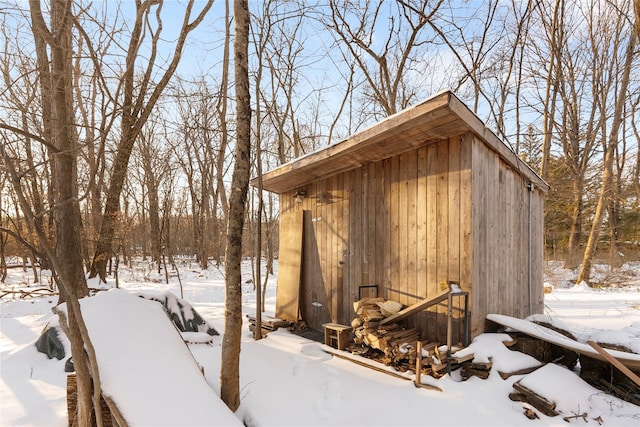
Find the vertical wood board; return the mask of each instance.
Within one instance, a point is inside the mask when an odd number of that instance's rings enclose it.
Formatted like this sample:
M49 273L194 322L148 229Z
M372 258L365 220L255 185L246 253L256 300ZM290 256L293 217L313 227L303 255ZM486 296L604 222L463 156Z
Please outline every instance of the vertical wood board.
M280 223L279 271L278 276L278 283L276 295L276 317L286 320L294 321L298 321L302 259L303 221L303 213L302 209L288 211L280 215Z

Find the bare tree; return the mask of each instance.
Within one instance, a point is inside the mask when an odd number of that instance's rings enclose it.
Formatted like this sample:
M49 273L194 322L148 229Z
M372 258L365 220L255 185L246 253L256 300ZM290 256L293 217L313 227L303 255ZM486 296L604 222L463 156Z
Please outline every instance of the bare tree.
M408 73L423 59L417 51L432 42L423 31L444 1L439 0L432 6L430 1L411 2L399 1L394 3L381 0L374 2L367 2L363 5L357 2L342 2L329 0L330 13L326 25L336 39L339 48L344 50L344 57L355 63L365 82L365 96L373 108L374 117L381 118L394 114L415 102L418 94L419 82L411 83Z
M67 322L61 322L70 340L78 384L78 401L76 423L89 426L93 412L98 425L102 424L99 401L100 379L93 348L83 321L78 300L88 294L81 249L81 218L78 200L78 180L77 176L78 140L75 123L73 95L72 59L74 51L72 30L75 20L71 0L58 0L50 2L50 10L43 12L40 0L30 0L29 9L31 26L36 53L36 73L39 83L40 113L42 118L39 136L30 132L29 128L13 129L15 137L12 141L5 139L0 150L4 167L9 176L24 216L36 234L44 257L50 261L60 290L61 299L67 302ZM24 185L20 178L17 163L20 143L24 147L30 144L31 140L36 140L45 146L50 154L52 178L51 182L53 199L50 207L55 223L55 235L53 240L45 231L42 222L38 219L40 207L27 199ZM44 17L49 17L49 25Z
M236 94L236 114L237 132L233 173L231 185L229 207L229 219L227 231L227 242L225 262L225 282L226 288L225 311L225 330L223 339L220 377L221 381L221 398L233 412L240 405L239 372L239 362L242 319L242 296L241 283L242 239L251 163L250 159L251 147L251 104L248 65L248 46L250 22L249 8L247 0L234 0L235 37L234 42L234 71Z
M221 261L222 249L220 234L221 223L226 222L226 192L223 179L226 173L225 157L228 144L228 131L221 121L219 96L227 97L218 90L212 90L209 84L202 79L197 81L190 89L181 87L177 91L176 103L179 119L177 128L179 143L174 144L176 151L184 151L184 155L175 155L186 177L190 192L192 204L193 239L196 247L196 257L202 269L207 269L210 256L214 257L217 263ZM222 219L218 217L218 206L222 204Z
M610 202L610 197L613 174L614 155L619 142L619 132L624 119L623 114L628 95L628 90L633 61L637 53L635 48L636 44L636 35L632 30L629 35L624 58L624 64L621 70L621 79L619 88L616 97L610 132L606 144L606 148L604 154L604 170L603 174L600 194L587 244L585 250L580 271L577 280L578 282L589 281L593 259L604 215L604 212ZM622 16L620 20L624 22L626 17Z
M98 242L91 269L90 277L99 276L102 281L106 281L106 266L111 253L112 240L114 236L120 197L134 143L158 100L170 81L180 61L187 37L202 21L213 4L213 0L208 0L197 15L192 19L192 12L196 0L190 0L186 6L180 29L171 59L156 84L153 79L163 26L161 17L162 1L152 0L136 0L136 16L133 24L123 72L120 83L122 88L121 115L121 134L110 175L110 179ZM151 37L150 55L143 71L139 76L136 72L143 40L148 31ZM151 23L151 16L155 16L156 24L155 29Z
M543 137L542 172L548 180L564 179L554 174L560 169L569 174L572 187L571 200L550 200L556 197L567 196L565 190L552 192L547 207L548 218L561 218L565 229L569 229L566 242L566 268L576 268L582 259L583 228L589 225L591 202L588 197L594 178L599 179L599 142L608 140L607 130L614 112L608 100L617 98L617 76L621 75L623 67L619 58L624 52L610 46L620 46L621 23L616 8L625 6L624 0L617 6L595 2L568 7L563 0L557 0L538 6L537 36L530 39L529 71L535 87L541 90L532 92L534 101L529 103L536 112L535 104L541 105L542 109L537 110L542 119ZM561 158L555 158L551 155L553 144L562 154ZM563 215L557 215L549 209L562 207ZM547 224L552 228L557 229L558 224ZM570 222L564 223L569 212Z
M540 8L542 21L547 28L549 51L549 59L547 63L547 69L546 88L543 103L543 139L542 160L540 168L541 178L548 179L551 149L553 125L556 112L556 104L559 90L559 86L561 71L560 65L564 36L562 20L564 16L565 0L556 0L552 9L553 11L550 23L547 24L544 13L544 8Z
M169 177L170 161L170 152L164 136L166 132L161 129L168 123L152 116L139 135L139 142L137 151L140 166L138 170L142 172L141 183L146 189L147 208L149 224L150 253L152 261L160 270L162 250L162 238L161 207L160 191L163 181Z
M5 90L3 98L3 108L14 113L7 120L13 119L14 127L3 121L0 126L12 132L20 132L25 141L14 154L22 158L18 165L25 184L24 191L36 214L36 225L44 230L45 234L53 239L53 214L45 207L52 204L53 196L50 175L50 155L45 145L28 131L39 123L50 130L50 105L40 108L42 101L38 91L49 87L50 82L42 82L32 70L37 66L32 58L17 54L20 50L20 45L24 42L16 32L15 39L11 38L3 25L4 46L4 57L2 63L2 74ZM37 261L38 257L35 252L42 252L34 231L29 222L16 221L15 231L25 243L25 250L30 252L31 263L34 277L34 283L38 282ZM43 77L46 78L48 70L44 70ZM41 259L42 263L46 265L46 259ZM42 110L42 116L37 115ZM19 74L15 75L16 68Z
M485 91L482 81L485 77L486 71L490 68L488 64L491 53L496 47L504 36L505 26L499 27L498 33L493 33L498 26L493 24L498 20L499 1L492 0L488 2L487 7L475 10L471 17L461 17L454 11L450 11L447 18L441 17L442 23L429 19L428 23L434 31L449 48L450 52L457 58L459 64L463 71L454 87L456 91L461 89L468 81L472 82L469 86L473 94L473 102L472 107L475 112L479 110L481 98L490 99L489 95ZM473 25L474 21L483 25ZM492 116L498 116L494 112ZM489 104L490 109L494 108Z

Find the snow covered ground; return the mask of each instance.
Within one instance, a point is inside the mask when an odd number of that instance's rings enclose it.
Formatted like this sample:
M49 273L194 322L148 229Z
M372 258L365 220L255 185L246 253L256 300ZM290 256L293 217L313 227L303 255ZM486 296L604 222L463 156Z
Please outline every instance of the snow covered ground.
M507 349L502 342L509 337L504 334L484 334L476 338L467 351L472 351L477 361L492 359L493 369L487 381L473 377L463 383L456 372L437 380L423 375L423 381L441 388L442 392L413 387L413 382L392 377L332 356L323 351L324 345L295 336L284 330L272 333L264 340L255 342L245 324L241 354L241 406L235 415L247 426L320 425L350 425L521 426L563 426L567 424L561 417L587 413L587 425L624 426L640 426L640 408L605 394L591 387L566 368L550 365L531 374L513 376L506 380L501 379L497 371L511 371L539 364L532 357ZM58 361L36 351L34 344L45 325L58 319L51 311L57 297L24 298L7 295L0 300L0 348L1 352L0 426L63 426L67 425L65 359ZM549 263L546 276L553 291L545 296L546 314L579 332L579 336L592 337L600 335L623 341L632 348L640 344L640 263L624 266L620 286L597 290L570 284L575 272L563 270L559 263ZM184 296L209 323L222 333L224 310L224 281L222 273L213 267L207 271L200 271L194 264L181 267ZM530 420L522 413L525 404L509 400L512 384L521 378L538 392L555 400L562 416L548 417L539 413L539 419ZM128 292L169 291L180 296L178 281L175 276L167 286L162 278L141 265L133 269L120 271L120 287ZM222 338L216 335L212 345L193 344L190 349L205 371L207 383L218 393ZM31 280L30 272L15 267L1 289L25 288ZM243 286L244 314L255 313L255 295L252 284L246 282ZM267 313L272 315L275 307L275 277L270 277L266 297ZM611 281L616 272L601 266L603 281ZM181 392L165 384L167 397ZM570 424L585 424L584 418L572 418ZM246 264L246 279L251 278L250 265ZM122 346L127 345L126 337L122 337ZM43 287L31 284L30 289ZM126 378L134 383L138 378Z

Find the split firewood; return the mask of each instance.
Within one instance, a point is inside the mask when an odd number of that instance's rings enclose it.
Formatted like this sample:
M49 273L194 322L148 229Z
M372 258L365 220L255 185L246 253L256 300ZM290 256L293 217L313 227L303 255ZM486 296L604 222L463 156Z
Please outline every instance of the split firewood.
M461 372L461 377L466 380L472 376L475 376L482 379L488 379L490 372L486 370L478 369L473 368L465 364L463 364Z
M440 347L435 347L434 350L434 358L436 358L438 363L441 364L443 363L444 358L441 354L441 351Z
M539 417L535 411L528 407L524 407L524 413L526 417L532 420L535 419L539 419Z
M474 369L489 371L492 369L492 361L490 356L489 361L485 362L479 362L473 361L469 363L468 362L468 366Z
M435 360L434 363L431 364L431 367L434 373L436 373L440 374L444 372L447 369L448 365L447 363L437 363Z
M469 353L469 354L462 356L452 356L448 358L448 363L458 364L458 365L468 361L470 361L474 358L474 354L473 353Z
M523 394L526 398L526 402L530 404L541 412L545 415L552 417L558 415L558 413L555 409L556 405L555 403L550 401L544 397L538 394L526 387L521 384L520 381L516 381L513 385L513 388L521 394Z
M377 304L380 310L384 317L388 317L397 313L402 309L402 304L396 301L388 300L389 301L378 302Z
M384 317L379 308L364 308L361 313L360 316L365 321L375 321L382 320Z
M516 402L526 402L526 397L524 394L515 392L513 392L509 394L509 399Z
M511 347L517 344L518 342L519 341L515 338L510 339L512 340L507 341L503 341L503 344L507 347Z
M436 348L438 347L438 343L434 342L432 342L422 341L422 346L423 356L429 357L433 356L434 353Z
M515 371L507 372L498 371L498 373L503 380L505 380L515 375L525 375L533 372L538 369L545 365L539 365L537 366L520 369Z
M378 302L384 302L384 298L363 298L353 303L354 311L358 316L362 314L365 309L373 310L377 309L379 312L379 308L377 305Z

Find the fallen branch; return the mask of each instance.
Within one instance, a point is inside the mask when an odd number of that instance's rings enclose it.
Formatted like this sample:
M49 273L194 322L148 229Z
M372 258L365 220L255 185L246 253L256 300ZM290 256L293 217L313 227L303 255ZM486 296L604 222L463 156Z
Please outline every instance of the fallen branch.
M570 419L583 418L584 422L588 422L587 417L588 413L584 413L579 415L567 416L563 417L563 419L565 422L569 422Z
M12 289L0 289L0 299L8 295L21 294L20 299L31 298L44 297L55 296L59 295L59 292L48 288L37 288L33 289L20 289L16 290ZM89 288L90 293L95 293L108 290L104 288Z
M541 367L545 365L543 364L544 365L540 365L532 367L520 369L515 371L507 372L498 371L499 374L502 379L505 380L512 376L517 375L523 375L531 373L535 371Z
M8 295L12 295L19 294L21 299L30 297L53 296L58 295L59 293L48 288L35 288L37 289L23 290L25 289L14 290L10 290L6 289L0 290L0 299Z

